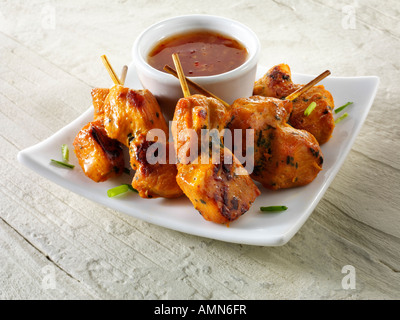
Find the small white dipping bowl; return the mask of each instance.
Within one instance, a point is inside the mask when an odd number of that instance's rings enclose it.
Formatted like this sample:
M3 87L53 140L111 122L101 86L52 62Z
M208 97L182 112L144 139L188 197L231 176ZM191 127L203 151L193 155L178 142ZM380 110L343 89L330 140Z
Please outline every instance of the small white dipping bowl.
M235 69L221 74L211 76L191 77L187 77L230 104L238 98L251 96L253 91L254 84L260 52L260 44L259 40L254 32L246 26L236 21L222 17L207 15L186 15L172 18L159 22L149 27L141 33L134 43L132 50L133 59L139 79L143 87L151 91L160 104L167 121L172 120L176 104L179 99L183 97L182 89L177 78L165 72L157 70L148 64L147 59L148 55L158 42L173 35L190 31L201 30L206 30L213 31L237 40L245 46L248 52L247 60L241 65ZM195 89L189 88L192 94L196 93Z

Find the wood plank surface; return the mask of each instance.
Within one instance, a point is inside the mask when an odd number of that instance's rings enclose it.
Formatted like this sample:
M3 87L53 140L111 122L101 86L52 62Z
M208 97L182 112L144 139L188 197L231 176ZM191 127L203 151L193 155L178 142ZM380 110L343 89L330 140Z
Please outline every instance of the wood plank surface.
M392 0L382 6L378 0L336 1L309 0L300 2L287 0L265 1L203 1L119 1L112 4L105 1L32 1L26 2L1 0L0 8L0 299L400 299L400 114L398 104L400 98L400 3ZM17 162L17 152L45 139L83 113L91 103L90 91L92 87L111 86L110 80L101 64L100 55L107 54L117 71L132 60L130 52L134 39L149 25L165 18L189 13L200 13L222 15L245 23L259 36L262 46L261 64L267 66L287 62L294 72L316 74L329 67L333 76L353 76L376 75L380 77L379 91L366 121L348 157L334 181L304 226L286 245L279 247L262 247L227 243L189 235L163 228L138 220L85 199L45 179ZM342 268L347 265L354 266L356 273L356 289L344 289ZM345 6L354 8L356 28L347 28Z

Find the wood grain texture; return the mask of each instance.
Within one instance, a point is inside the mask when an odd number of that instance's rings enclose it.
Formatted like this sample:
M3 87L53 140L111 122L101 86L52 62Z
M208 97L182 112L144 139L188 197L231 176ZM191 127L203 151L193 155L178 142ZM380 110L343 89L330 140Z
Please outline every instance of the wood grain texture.
M396 0L389 1L383 6L377 1L333 1L309 0L300 2L287 0L265 1L220 1L217 7L213 1L120 1L111 6L107 1L76 2L32 1L28 3L2 0L0 8L0 206L0 299L400 299L400 115L397 102L400 98L400 23L400 5ZM205 13L225 16L243 22L256 32L263 46L260 64L269 66L286 61L294 72L316 74L329 68L334 76L378 75L381 81L376 99L349 156L332 184L310 218L290 242L281 247L263 247L232 244L189 235L155 226L101 206L64 189L20 165L16 159L18 151L45 139L80 115L90 104L90 89L95 86L110 86L111 82L100 60L100 55L107 54L117 71L131 60L130 50L134 39L149 25L165 18L188 13ZM356 289L343 289L341 283L344 276L341 272L344 265L353 265L356 271ZM343 28L344 6L352 5L356 15L355 29ZM51 275L54 283L46 283Z

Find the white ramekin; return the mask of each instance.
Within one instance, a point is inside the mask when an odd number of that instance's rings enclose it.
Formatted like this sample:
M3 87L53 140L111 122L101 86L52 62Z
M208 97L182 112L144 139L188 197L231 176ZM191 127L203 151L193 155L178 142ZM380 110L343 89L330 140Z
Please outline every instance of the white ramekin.
M196 77L187 77L230 104L238 98L251 96L252 94L260 52L260 43L256 35L251 29L239 22L219 16L203 15L186 15L172 18L159 22L149 27L141 33L134 43L132 50L133 61L135 65L137 74L143 87L151 91L155 96L159 102L167 121L172 120L175 107L177 102L183 95L178 79L167 73L158 70L154 68L147 63L147 58L148 54L158 41L175 34L195 30L211 30L233 38L241 42L246 48L248 52L248 57L245 63L233 70L219 75ZM196 93L192 88L190 93Z

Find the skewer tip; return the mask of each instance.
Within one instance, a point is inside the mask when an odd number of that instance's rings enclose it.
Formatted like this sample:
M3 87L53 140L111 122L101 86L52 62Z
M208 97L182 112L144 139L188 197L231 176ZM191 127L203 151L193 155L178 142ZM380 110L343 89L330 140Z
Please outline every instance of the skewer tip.
M105 55L101 55L101 57L102 61L108 72L111 78L115 85L121 85L121 81L120 80L117 76L114 70L108 60L107 56Z
M121 85L124 85L126 78L126 77L128 70L128 66L126 65L124 65L121 72L120 81Z

